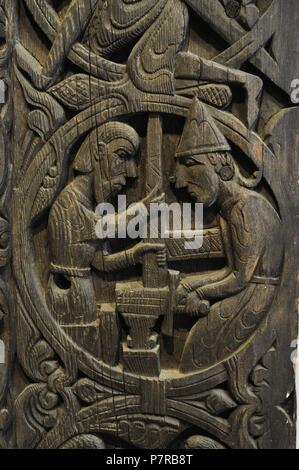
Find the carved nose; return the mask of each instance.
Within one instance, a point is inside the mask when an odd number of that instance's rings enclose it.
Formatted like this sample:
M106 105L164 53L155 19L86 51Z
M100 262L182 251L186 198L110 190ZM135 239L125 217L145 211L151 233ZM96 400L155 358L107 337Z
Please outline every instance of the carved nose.
M169 179L171 184L174 185L176 189L180 189L185 188L187 187L185 175L184 167L178 163L177 163L175 168L174 173Z
M175 186L176 189L181 189L183 186L182 181L180 182L177 178L176 176L171 176L170 179L169 178L171 184Z
M130 178L136 178L137 176L137 170L135 162L133 159L128 159L126 165L126 169L127 177Z
M178 170L173 178L173 182L174 182L176 190L177 189L182 189L187 187L186 179L184 176L183 172Z
M175 185L176 189L183 189L187 187L187 184L182 180L177 179Z

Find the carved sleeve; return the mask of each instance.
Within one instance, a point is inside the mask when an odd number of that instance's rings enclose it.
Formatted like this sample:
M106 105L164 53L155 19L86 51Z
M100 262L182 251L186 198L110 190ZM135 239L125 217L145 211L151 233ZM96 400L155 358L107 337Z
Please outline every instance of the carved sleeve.
M198 294L208 298L224 298L235 294L243 290L253 277L260 259L263 254L265 240L263 233L257 233L255 229L256 215L253 209L256 209L250 198L249 201L238 203L233 209L231 213L230 228L234 252L234 262L233 271L223 280L207 285L199 290Z

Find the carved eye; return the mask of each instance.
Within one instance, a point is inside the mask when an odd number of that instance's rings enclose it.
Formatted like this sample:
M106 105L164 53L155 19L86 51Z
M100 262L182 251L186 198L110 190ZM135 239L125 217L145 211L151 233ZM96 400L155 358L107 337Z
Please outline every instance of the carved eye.
M184 160L184 165L188 167L192 167L193 166L198 165L201 163L199 162L193 158L190 157Z
M193 165L193 160L190 158L185 159L182 163L186 166L189 167Z
M5 232L0 233L0 249L6 249L9 243L9 233L7 231L3 231Z
M119 158L124 159L128 158L128 153L124 150L120 150L122 149L118 150L116 154Z
M114 153L113 156L111 167L114 171L120 170L124 167L125 163L125 158L120 156L118 153Z

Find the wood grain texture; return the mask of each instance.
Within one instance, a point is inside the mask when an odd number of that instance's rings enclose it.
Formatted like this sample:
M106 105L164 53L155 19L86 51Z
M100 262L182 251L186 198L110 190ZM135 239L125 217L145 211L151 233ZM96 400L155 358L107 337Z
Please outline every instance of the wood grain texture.
M296 417L292 345L297 336L296 302L298 181L299 110L290 99L291 81L299 77L298 42L299 9L293 0L67 0L0 0L0 78L6 86L0 113L0 345L6 354L0 366L0 448L93 449L115 448L184 449L294 449ZM159 223L154 232L139 236L153 204L203 205L204 223L202 246L192 250L187 237L176 238L174 219L166 239ZM117 211L114 236L99 238L99 227L104 228L105 217L98 208L105 203ZM139 235L133 240L123 230L135 221L138 213ZM125 206L116 205L121 194L127 198Z

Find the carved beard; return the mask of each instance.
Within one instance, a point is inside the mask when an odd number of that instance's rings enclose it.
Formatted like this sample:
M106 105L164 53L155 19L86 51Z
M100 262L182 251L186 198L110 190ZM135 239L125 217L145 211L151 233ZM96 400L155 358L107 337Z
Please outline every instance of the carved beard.
M200 171L194 169L197 167L193 167L193 172L187 176L187 189L190 196L198 203L202 203L207 208L212 207L216 202L218 197L219 189L219 178L216 174L213 168L202 169L202 165Z
M99 184L95 181L95 199L98 204L105 201L108 201L115 196L120 193L126 184L126 179L125 175L120 175L109 180L104 181L103 183Z
M209 208L213 206L216 202L218 197L218 190L213 193L205 191L205 190L197 185L193 184L188 186L188 192L192 199L194 199L196 203L200 203L204 205L204 207Z

